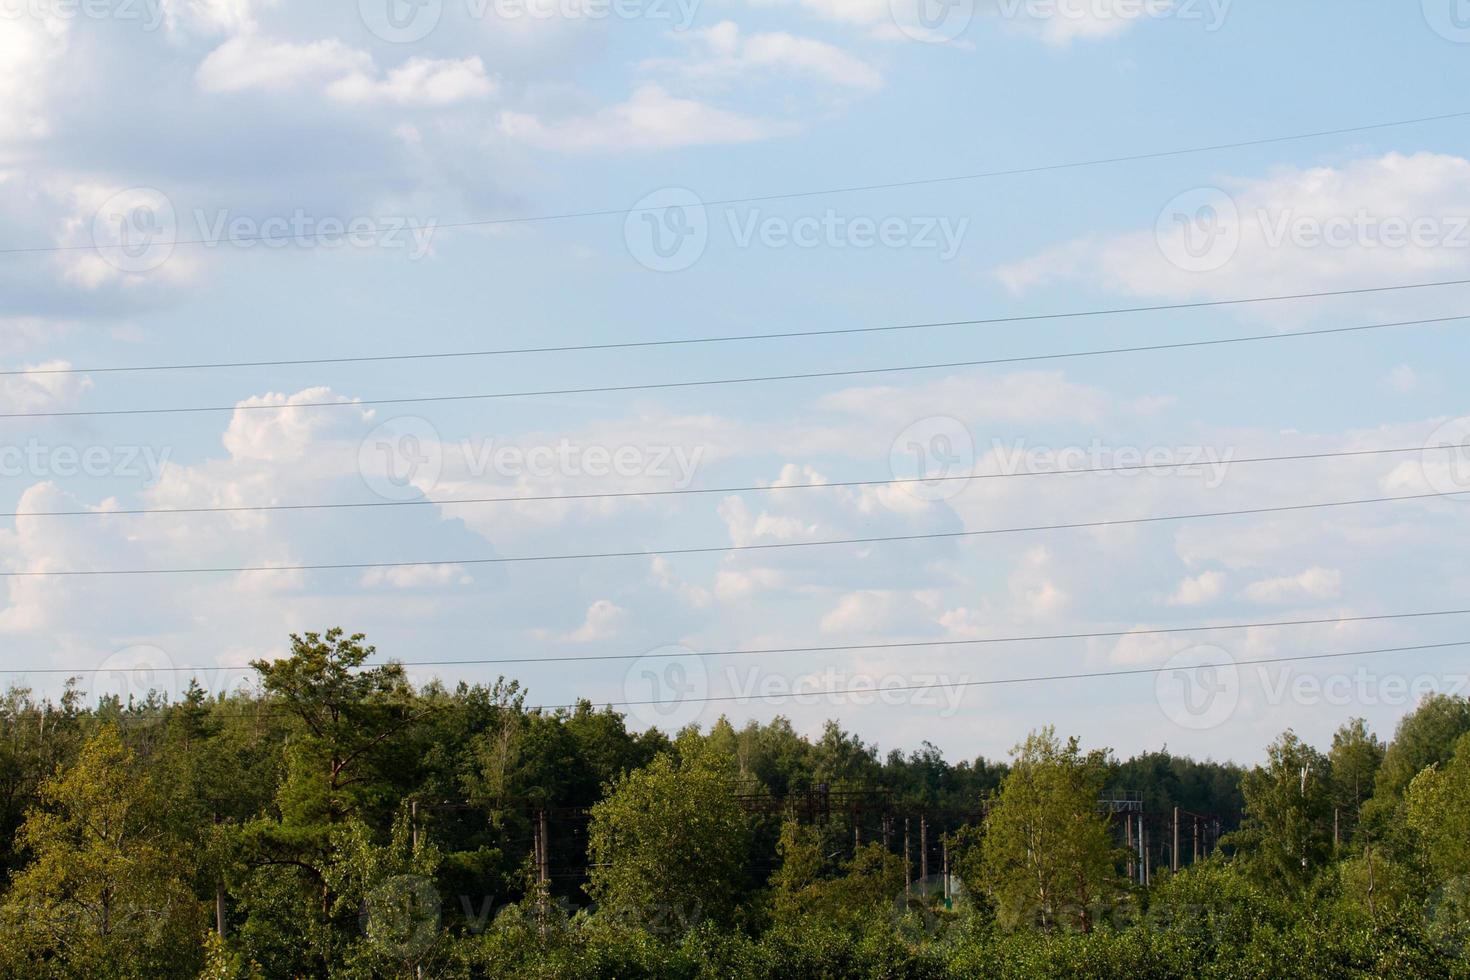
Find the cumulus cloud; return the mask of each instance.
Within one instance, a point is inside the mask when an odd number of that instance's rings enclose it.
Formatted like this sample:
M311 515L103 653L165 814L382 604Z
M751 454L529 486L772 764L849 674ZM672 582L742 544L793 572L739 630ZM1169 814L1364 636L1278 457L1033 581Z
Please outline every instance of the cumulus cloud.
M1228 577L1221 571L1206 571L1196 576L1184 578L1167 600L1170 606L1191 606L1204 604L1218 598L1223 594Z
M232 36L204 58L195 74L202 89L209 92L226 93L254 90L284 91L301 84L326 82L357 72L370 71L373 65L371 56L367 52L352 48L335 38L302 43L274 40L252 34Z
M1332 167L1283 168L1266 177L1222 181L1222 188L1200 188L1164 202L1155 229L1075 239L996 270L1000 281L1017 293L1060 282L1075 282L1141 296L1225 298L1253 294L1352 287L1367 281L1411 280L1463 274L1470 265L1470 160L1448 154L1389 154Z
M74 406L82 394L92 387L92 380L85 375L75 374L49 373L68 369L72 366L64 360L52 360L29 366L20 374L0 377L0 406L7 412L29 413L62 410Z
M1340 570L1314 567L1293 575L1256 581L1247 586L1242 595L1249 600L1267 603L1282 603L1305 600L1337 598L1341 594L1342 576Z
M449 563L383 568L372 568L365 571L360 582L366 587L386 587L407 589L469 584L473 581L461 565Z
M330 388L321 386L301 390L293 394L275 393L249 397L239 402L222 437L223 444L233 458L278 462L299 460L304 457L314 441L340 422L340 414L330 409L298 408L303 403L317 404L327 402L346 404L356 400L334 393ZM370 417L369 413L359 410L358 417L364 419Z
M686 146L753 142L775 135L781 128L763 120L718 108L696 100L677 97L655 82L640 84L628 100L587 115L549 120L537 114L507 110L499 116L499 130L508 137L540 148L571 152L663 150Z
M611 638L621 632L630 621L630 612L608 599L598 599L588 607L582 624L572 631L560 634L553 631L541 630L534 631L537 636L544 639L553 639L571 643L589 643Z
M743 34L736 23L726 20L708 28L678 33L674 36L697 47L685 60L651 59L643 63L643 68L670 71L686 79L699 82L727 83L759 76L779 74L804 76L840 87L870 91L880 88L883 83L882 74L866 62L832 44L783 32Z
M51 79L68 47L70 36L70 20L47 8L38 16L6 16L0 35L0 143L45 137L50 128L47 112L47 101L54 88Z
M438 106L494 95L498 88L497 82L489 77L479 56L456 60L413 58L380 79L361 71L355 71L330 84L327 89L328 96L343 102L354 103L386 102L397 105Z
M300 87L315 87L331 99L348 104L384 103L403 106L442 106L495 94L499 84L488 75L480 58L442 59L416 57L383 75L371 55L333 38L303 43L268 39L253 33L233 36L207 55L195 74L201 88L211 93L235 93L254 90L280 93Z

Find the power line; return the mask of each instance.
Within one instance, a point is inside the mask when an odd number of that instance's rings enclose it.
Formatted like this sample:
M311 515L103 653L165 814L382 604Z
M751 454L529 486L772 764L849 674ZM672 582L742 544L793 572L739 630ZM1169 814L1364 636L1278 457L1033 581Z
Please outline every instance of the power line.
M752 196L727 198L701 203L705 208L904 188L1054 172L1293 142L1459 119L1470 116L1469 110L1345 127L1164 150L926 178L919 178ZM433 230L524 224L589 217L622 216L664 209L660 207L602 208L546 214L472 220L435 224ZM203 246L252 242L272 242L313 241L323 236L322 232L294 235L288 234L189 239L167 243L173 246ZM107 244L0 248L0 254L44 253L129 247L124 242Z
M785 549L969 538L990 535L1137 525L1209 518L1294 512L1319 509L1449 497L1463 491L1456 491L1220 511L1070 523L860 538L678 548L638 551L493 557L484 558L251 566L135 569L2 571L0 578L199 574L342 570L361 570L458 565L491 565L582 560L637 558L762 551Z
M983 680L884 687L882 693L897 693L970 688L1158 674L1168 670L1198 670L1213 667L1239 667L1350 658L1380 654L1414 652L1470 646L1470 640L1333 653L1264 658L1238 661L1228 657L1223 663L1194 665L1188 668L1165 666L1104 671L1093 671ZM773 695L732 695L663 700L599 702L611 707L676 706L725 702L770 702L802 697L837 697L856 694L870 697L878 692L871 688L848 688L822 691L805 691ZM550 711L575 708L576 704L528 706L527 711Z
M944 476L802 484L755 485L632 491L614 491L565 494L444 499L421 499L262 505L237 505L181 508L135 508L131 509L0 512L0 518L63 517L97 517L234 513L282 512L392 507L469 505L719 494L929 484L961 481L1070 476L1107 473L1133 473L1180 469L1207 465L1205 461L1172 463L1084 467L1053 470L963 474ZM1455 445L1423 446L1220 459L1219 465L1228 465L1352 458L1407 453L1420 453L1461 449Z
M548 658L528 657L411 661L392 661L364 666L379 667L391 664L407 668L546 664L753 656L784 654L828 653L966 646L1169 635L1190 633L1390 621L1470 615L1470 608L1342 617L1213 624L1188 626L956 639L721 650L631 654L598 654ZM119 673L181 673L198 674L249 669L247 665L218 665L210 667L139 664L135 666L116 668ZM4 668L0 674L59 674L82 675L96 673L97 668Z
M937 363L734 378L467 394L269 404L265 403L132 409L50 411L0 414L0 419L25 419L188 414L265 410L270 411L462 402L499 399L630 392L862 376L988 366L1086 357L1140 353L1353 333L1466 320L1470 315L1451 316L1304 331L1286 332L1173 343Z
M1236 660L1227 654L1224 662L1195 664L1185 668L1167 665L1106 671L1091 671L955 682L884 687L883 692L900 693L947 689L959 689L1159 674L1167 670L1198 670L1221 667L1234 668L1351 658L1390 653L1419 652L1470 646L1470 640L1351 651ZM611 707L635 707L719 703L769 703L799 697L837 697L856 694L870 696L877 692L870 688L848 688L769 695L732 695L662 700L594 701L588 697L581 700L590 704ZM294 717L297 713L290 706L259 699L243 712L217 710L232 701L206 701L200 707L208 710L211 717L250 718L264 716ZM123 705L119 713L124 721L166 717L170 711L134 711ZM528 713L576 710L581 702L563 704L523 705L520 709ZM427 704L421 708L420 720L434 712L448 710L448 705ZM413 706L408 704L383 704L372 706L404 710ZM179 708L183 703L175 702L170 708Z
M992 325L1156 312L1178 311L1308 299L1350 296L1463 285L1470 285L1470 278L1380 286L1181 303L1095 309L863 327L719 336L646 340L589 344L438 352L223 362L207 362L80 368L68 367L2 370L0 376L20 376L206 370L234 368L277 367L483 357L551 353L584 352L717 343L744 342L920 330L964 326Z

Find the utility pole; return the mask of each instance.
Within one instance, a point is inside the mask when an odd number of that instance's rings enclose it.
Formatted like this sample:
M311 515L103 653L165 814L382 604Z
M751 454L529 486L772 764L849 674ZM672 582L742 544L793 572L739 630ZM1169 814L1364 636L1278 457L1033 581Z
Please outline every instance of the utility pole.
M1128 877L1131 882L1134 878L1136 869L1134 858L1134 841L1132 813L1125 813L1125 847L1128 855L1126 867Z
M417 854L419 847L419 830L417 816L417 800L410 801L410 815L411 825L412 847L414 853Z
M927 899L929 887L928 875L927 828L927 820L926 816L921 815L920 820L920 878L923 889L923 897Z
M1180 867L1179 858L1179 806L1174 806L1173 811L1172 841L1171 852L1171 872L1177 873Z
M905 893L905 910L907 910L911 888L910 887L912 879L911 871L912 867L911 858L910 818L905 816L904 845Z
M1339 816L1339 808L1334 807L1334 849L1337 849L1340 845Z
M1144 887L1148 887L1152 882L1152 872L1148 866L1148 821L1144 821L1144 825L1139 832L1139 839L1142 843L1142 860L1144 860Z
M946 910L950 907L950 901L951 897L949 867L947 849L947 837L942 837L941 842L942 848L941 852L942 864L943 886L943 897Z
M1199 859L1199 841L1200 819L1198 815L1192 815L1192 859L1191 864L1197 863Z

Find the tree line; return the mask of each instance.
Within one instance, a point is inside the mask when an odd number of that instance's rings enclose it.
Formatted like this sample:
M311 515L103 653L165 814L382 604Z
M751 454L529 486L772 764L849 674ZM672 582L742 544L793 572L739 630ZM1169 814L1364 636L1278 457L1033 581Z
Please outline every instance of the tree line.
M54 702L14 688L0 700L0 856L7 878L0 904L0 977L323 977L1094 977L1470 976L1470 703L1447 695L1427 698L1386 742L1352 719L1321 749L1285 731L1251 769L1154 752L1124 760L1046 728L1027 735L1005 760L946 761L934 746L885 754L834 722L807 739L786 720L635 733L611 708L530 709L517 682L413 686L396 663L378 664L364 637L339 630L293 636L286 658L255 663L255 690L91 701L74 683ZM1141 811L1213 814L1227 833L1199 859L1130 847L1114 799ZM893 821L922 819L926 848L917 861L908 828Z

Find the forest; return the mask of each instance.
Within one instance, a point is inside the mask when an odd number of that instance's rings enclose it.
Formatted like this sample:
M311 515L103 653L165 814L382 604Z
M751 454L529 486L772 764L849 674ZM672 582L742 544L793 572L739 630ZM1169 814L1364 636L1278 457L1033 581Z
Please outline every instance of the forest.
M0 975L8 977L350 978L599 977L1470 977L1470 702L1433 694L1406 716L1388 741L1348 717L1326 747L1284 731L1252 768L1152 753L1124 760L1049 728L1022 734L1008 759L946 762L935 747L885 754L833 721L813 740L786 721L634 733L612 708L530 709L518 683L416 687L359 636L336 630L292 636L289 657L255 664L255 689L214 696L193 684L183 698L91 698L75 683L56 701L11 688L0 705L0 854L7 876L0 912Z

